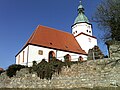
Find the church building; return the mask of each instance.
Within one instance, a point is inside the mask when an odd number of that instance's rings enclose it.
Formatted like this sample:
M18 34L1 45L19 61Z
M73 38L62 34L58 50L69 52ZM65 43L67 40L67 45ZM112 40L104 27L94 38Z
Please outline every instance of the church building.
M55 57L60 60L63 61L64 61L64 56L66 56L67 55L71 61L78 61L80 57L81 58L84 60L87 60L88 50L92 48L96 45L97 45L97 39L96 37L92 35L92 25L89 21L87 17L85 16L84 9L81 3L80 4L78 7L78 15L75 20L74 23L71 28L72 28L72 33L64 32L60 30L56 30L56 29L44 26L39 25L35 30L31 36L23 47L18 53L15 57L16 57L16 64L26 65L27 66L31 66L33 61L37 61L38 63L43 59L44 59L49 62L53 57Z

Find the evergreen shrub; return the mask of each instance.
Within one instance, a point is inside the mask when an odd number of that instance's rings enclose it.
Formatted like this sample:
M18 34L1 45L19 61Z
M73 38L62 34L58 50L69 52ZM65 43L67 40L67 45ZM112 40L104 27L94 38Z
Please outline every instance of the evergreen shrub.
M88 54L88 59L87 57L88 60L99 59L103 59L104 57L104 55L98 46L95 46L91 49L89 49Z
M12 77L15 75L16 75L16 71L21 71L19 70L26 67L22 65L12 64L14 65L10 65L6 71L7 76Z
M32 71L36 72L38 77L40 77L40 79L44 79L44 78L48 80L49 80L53 77L52 76L55 72L59 74L61 70L62 66L64 66L64 63L61 61L55 58L54 58L49 62L45 61L45 59L44 59L39 63L36 65L32 66L32 70L31 69L30 67L31 72Z
M33 66L31 67L29 67L30 73L35 72L36 72L38 77L40 77L40 79L45 79L49 80L52 79L52 75L55 73L59 75L61 71L63 66L68 66L69 68L72 64L76 64L80 62L76 61L77 62L72 62L69 60L65 60L65 62L63 62L59 60L54 57L53 58L53 59L48 62L44 59L41 59L43 60L39 63L37 64L34 60L33 62Z
M4 72L6 72L4 70L0 70L0 75Z

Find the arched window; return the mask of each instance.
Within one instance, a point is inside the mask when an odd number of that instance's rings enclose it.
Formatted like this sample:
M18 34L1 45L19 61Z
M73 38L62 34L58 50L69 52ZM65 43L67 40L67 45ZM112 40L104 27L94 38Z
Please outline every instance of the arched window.
M23 51L23 63L24 61L24 57L25 51Z
M20 64L20 54L18 57L18 64Z
M64 57L65 61L71 61L71 56L68 54L67 53Z
M83 57L81 56L79 56L78 61L83 61Z
M49 54L48 60L51 61L55 56L55 55L54 51L50 51Z

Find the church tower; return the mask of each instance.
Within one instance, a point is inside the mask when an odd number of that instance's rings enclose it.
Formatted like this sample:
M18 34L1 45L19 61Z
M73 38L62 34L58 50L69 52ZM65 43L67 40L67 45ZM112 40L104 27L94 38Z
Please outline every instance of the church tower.
M89 21L87 17L85 16L84 7L83 8L81 1L80 4L78 7L78 15L75 20L73 25L72 26L72 33L79 44L83 50L85 50L86 53L88 53L88 50L92 48L96 45L97 45L97 41L96 36L95 38L92 34L92 25Z

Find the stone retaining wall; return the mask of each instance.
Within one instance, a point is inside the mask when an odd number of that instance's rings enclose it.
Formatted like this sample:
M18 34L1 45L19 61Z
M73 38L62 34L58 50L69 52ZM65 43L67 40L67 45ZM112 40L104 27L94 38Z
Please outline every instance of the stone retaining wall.
M120 62L117 62L117 64L109 59L107 59L105 60L89 61L72 65L71 68L64 67L63 66L62 71L59 75L55 74L53 75L52 80L48 80L44 79L42 81L39 77L38 78L36 73L34 73L30 74L28 68L24 69L21 70L17 72L16 76L10 78L6 76L6 73L2 73L2 75L0 77L0 88L74 88L87 87L89 88L102 86L100 87L107 87L120 86Z
M120 59L120 41L107 41L106 43L108 47L109 55L110 58L116 60L116 59Z

